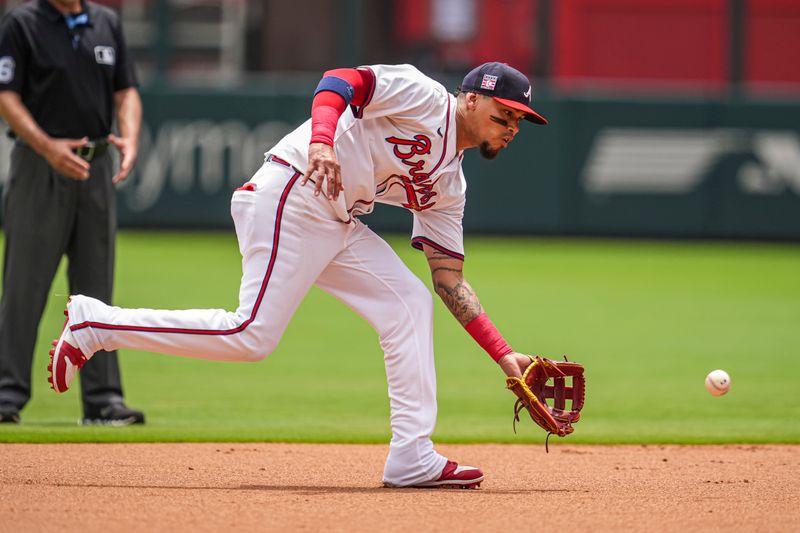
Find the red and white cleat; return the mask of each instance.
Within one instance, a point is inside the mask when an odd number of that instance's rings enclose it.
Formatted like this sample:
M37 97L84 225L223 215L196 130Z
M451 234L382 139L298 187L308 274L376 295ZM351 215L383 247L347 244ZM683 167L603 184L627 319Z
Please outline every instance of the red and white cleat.
M60 337L52 342L54 348L50 350L50 362L48 369L50 375L48 379L54 392L61 393L67 391L72 380L77 373L87 361L86 357L77 346L69 327L68 313L65 309L64 313L67 317L63 328Z
M460 466L456 462L448 460L441 474L438 479L414 485L417 487L433 487L450 488L473 489L479 488L480 484L484 479L483 473L480 469L470 466Z

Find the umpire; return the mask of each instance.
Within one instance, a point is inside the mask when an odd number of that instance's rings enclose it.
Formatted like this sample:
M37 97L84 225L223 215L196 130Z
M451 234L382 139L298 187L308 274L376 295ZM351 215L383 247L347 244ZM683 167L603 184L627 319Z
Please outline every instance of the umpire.
M119 18L112 10L90 2L75 0L34 0L12 10L0 23L0 113L10 127L9 135L16 139L3 199L4 207L5 250L2 300L0 304L0 421L18 423L20 410L27 404L31 393L31 367L38 326L61 256L67 254L69 293L88 294L109 303L112 293L116 223L116 200L114 184L125 180L136 159L141 121L141 105L134 68L125 46ZM113 351L92 359L81 373L84 424L124 425L144 422L144 414L124 405L117 354ZM119 172L114 176L109 144L121 153ZM120 137L110 134L115 110Z

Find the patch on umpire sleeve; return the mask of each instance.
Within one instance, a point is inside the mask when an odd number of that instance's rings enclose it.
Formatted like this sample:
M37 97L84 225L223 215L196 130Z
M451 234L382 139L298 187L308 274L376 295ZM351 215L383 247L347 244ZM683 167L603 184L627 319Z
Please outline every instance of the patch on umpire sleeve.
M94 50L96 61L99 64L109 65L113 66L115 63L115 51L113 47L107 46L95 46Z
M15 68L15 59L9 56L0 57L0 82L5 84L9 83L14 80Z

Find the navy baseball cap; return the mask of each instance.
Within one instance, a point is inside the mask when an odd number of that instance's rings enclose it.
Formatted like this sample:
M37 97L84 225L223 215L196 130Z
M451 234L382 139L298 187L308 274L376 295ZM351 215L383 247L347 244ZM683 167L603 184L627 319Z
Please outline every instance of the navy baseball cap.
M522 112L526 113L525 119L534 123L544 125L548 124L547 119L530 108L532 89L528 78L522 73L506 64L497 62L489 62L481 65L469 72L465 77L459 89L463 92L471 92L489 96L502 104Z

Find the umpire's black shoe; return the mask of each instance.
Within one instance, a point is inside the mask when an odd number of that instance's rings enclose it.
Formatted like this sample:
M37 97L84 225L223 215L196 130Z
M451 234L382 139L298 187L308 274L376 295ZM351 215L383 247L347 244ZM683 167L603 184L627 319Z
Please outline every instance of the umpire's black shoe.
M8 403L0 403L0 423L10 423L19 424L21 419L20 418L19 409L15 405Z
M100 425L125 426L135 424L144 424L145 420L144 414L140 411L128 407L122 403L113 403L106 405L88 408L84 413L84 417L81 422L82 425Z

